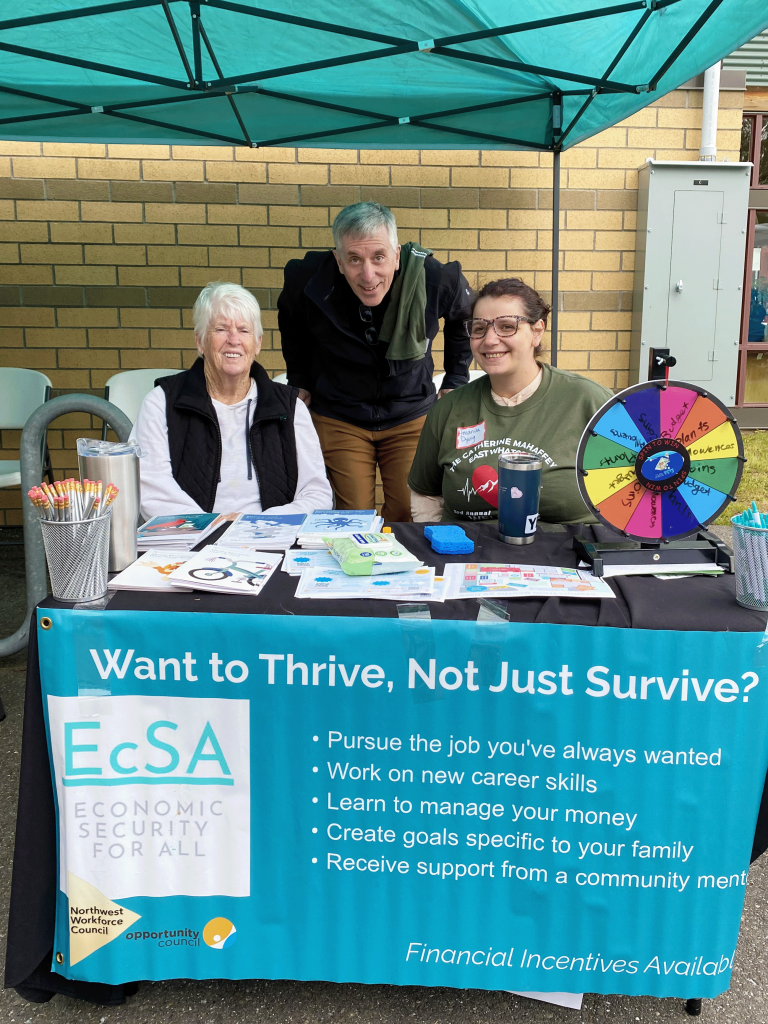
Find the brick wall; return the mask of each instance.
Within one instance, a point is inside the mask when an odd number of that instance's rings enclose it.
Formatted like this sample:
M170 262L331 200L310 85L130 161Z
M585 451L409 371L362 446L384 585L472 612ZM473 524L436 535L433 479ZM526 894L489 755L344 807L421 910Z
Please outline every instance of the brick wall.
M283 370L275 308L285 262L309 249L332 246L330 224L340 207L367 198L385 203L395 211L402 241L413 240L433 249L440 260L459 259L473 287L498 276L519 275L546 295L551 286L551 157L546 154L513 152L272 149L260 151L202 146L138 146L0 142L0 366L32 367L47 373L56 393L82 391L100 394L108 377L122 369L189 366L195 357L190 310L200 287L212 279L233 280L253 290L262 306L265 331L261 362L275 375ZM562 157L560 365L616 388L626 385L633 276L637 168L646 159L697 159L702 92L676 91ZM101 427L85 416L58 419L48 436L57 476L75 471L74 439ZM721 93L719 159L738 160L743 94ZM0 490L0 524L20 523L20 490ZM17 458L19 432L3 431L0 458Z

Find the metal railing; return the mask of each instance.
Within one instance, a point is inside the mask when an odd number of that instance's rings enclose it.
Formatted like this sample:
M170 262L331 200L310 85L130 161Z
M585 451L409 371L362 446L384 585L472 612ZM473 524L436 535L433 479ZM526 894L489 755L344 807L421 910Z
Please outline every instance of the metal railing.
M41 452L43 439L50 423L60 416L75 412L91 414L105 421L121 441L127 441L132 427L131 420L118 408L100 397L84 394L72 394L57 397L38 407L28 420L22 432L20 454L27 606L24 622L12 635L0 640L0 658L12 655L27 647L31 616L38 603L48 595L46 563L41 531L36 510L24 497L29 489L38 484L42 478Z

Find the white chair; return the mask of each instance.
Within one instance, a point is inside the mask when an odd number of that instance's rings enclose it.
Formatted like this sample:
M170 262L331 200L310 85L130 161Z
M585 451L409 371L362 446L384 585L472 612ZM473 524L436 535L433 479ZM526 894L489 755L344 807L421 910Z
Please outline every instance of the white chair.
M434 387L436 392L439 392L446 373L438 373L432 377ZM469 370L469 380L470 382L477 379L485 374L485 371L479 370Z
M156 368L123 371L110 377L105 386L105 399L117 406L134 424L144 398L155 386L156 379L182 372L177 368L170 369ZM107 436L107 427L104 423L102 436L105 440Z
M41 372L31 369L6 367L0 369L0 430L23 429L29 417L36 409L50 398L52 384L49 378ZM19 460L0 460L0 484L2 488L21 485L20 464ZM43 470L52 482L52 474L47 447L44 443L42 452Z
M279 383L288 385L287 373L283 373L273 378L273 381Z

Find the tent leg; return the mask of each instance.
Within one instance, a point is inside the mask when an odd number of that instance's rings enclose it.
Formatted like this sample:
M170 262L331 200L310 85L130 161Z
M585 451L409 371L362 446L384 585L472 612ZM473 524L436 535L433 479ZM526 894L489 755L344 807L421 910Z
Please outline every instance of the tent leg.
M127 441L131 430L131 422L120 409L101 398L86 394L73 394L56 397L37 408L28 419L21 436L21 489L23 494L41 481L43 468L41 458L42 444L48 425L57 417L73 412L85 412L100 418L113 429L121 441ZM37 512L31 502L23 500L23 515L27 603L27 612L23 623L14 633L0 640L0 659L14 654L26 648L32 615L37 604L48 595L45 554Z
M552 297L551 302L552 308L550 320L551 346L551 365L556 368L557 364L559 294L559 239L560 217L560 151L555 149L553 153L553 182L552 186L553 204L552 257Z

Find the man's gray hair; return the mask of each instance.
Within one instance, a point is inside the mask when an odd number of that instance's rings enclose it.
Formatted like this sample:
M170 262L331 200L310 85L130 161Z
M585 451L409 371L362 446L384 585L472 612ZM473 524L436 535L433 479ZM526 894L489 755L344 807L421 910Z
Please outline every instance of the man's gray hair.
M339 212L334 221L332 229L335 247L339 249L342 238L361 238L368 237L378 232L382 227L386 228L392 248L396 249L398 245L397 229L395 218L390 209L381 204L373 202L362 202L346 207Z
M193 307L193 318L195 334L204 341L212 320L221 315L234 319L241 319L250 323L255 337L261 337L263 333L259 304L251 292L235 283L217 281L208 283L201 291Z

